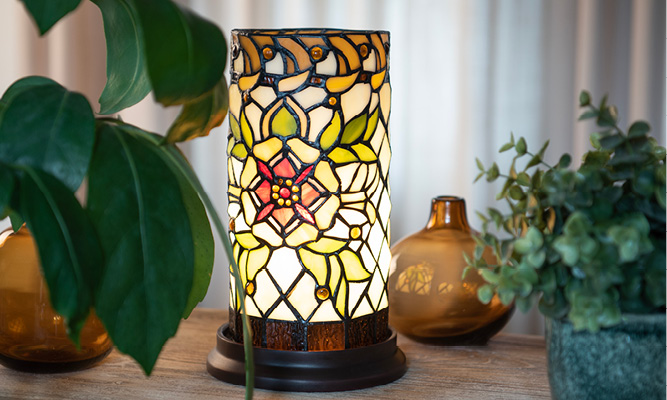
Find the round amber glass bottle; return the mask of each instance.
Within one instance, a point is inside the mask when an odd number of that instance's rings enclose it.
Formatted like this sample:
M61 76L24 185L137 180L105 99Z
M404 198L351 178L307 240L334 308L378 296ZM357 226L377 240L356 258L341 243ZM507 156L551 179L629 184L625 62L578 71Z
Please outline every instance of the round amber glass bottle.
M484 344L505 325L513 311L513 307L503 305L496 296L486 305L477 299L477 289L486 282L474 270L463 279L462 274L466 264L462 253L472 254L475 244L472 236L473 232L467 221L464 199L457 197L443 196L432 199L431 215L425 228L401 240L393 246L391 269L388 287L390 306L390 324L401 333L415 340L436 344L453 345ZM483 256L490 261L492 255L490 251Z
M32 372L63 372L86 368L103 359L111 351L112 343L101 322L97 317L91 314L81 331L79 351L68 338L63 318L54 312L50 305L48 289L41 274L39 260L33 238L27 228L23 227L15 234L11 229L0 233L0 364L15 369Z

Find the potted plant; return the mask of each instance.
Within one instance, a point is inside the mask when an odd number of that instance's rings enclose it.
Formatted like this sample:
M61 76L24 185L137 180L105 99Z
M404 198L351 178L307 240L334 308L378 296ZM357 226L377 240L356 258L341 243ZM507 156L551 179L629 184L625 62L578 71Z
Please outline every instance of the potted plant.
M529 310L536 301L546 320L546 336L550 385L553 399L601 398L665 398L665 148L657 145L656 140L648 135L649 125L641 121L631 124L626 133L618 125L617 110L603 99L597 107L592 104L589 92L580 94L580 104L585 110L580 119L594 119L601 130L590 137L594 149L584 155L581 165L575 169L570 168L571 156L563 154L555 166L547 164L544 157L548 142L537 152L530 152L524 139L513 140L501 147L500 152L512 150L516 152L508 174L501 174L496 163L487 169L478 159L479 177L491 182L503 178L505 183L497 198L506 202L509 211L504 213L492 207L480 215L484 231L476 238L477 246L472 256L467 255L468 269L477 270L488 283L478 290L479 300L487 303L495 292L505 304L515 303L522 310ZM496 258L494 263L488 263L480 256L487 245L492 248Z
M93 0L102 13L107 47L107 82L99 100L99 113L94 113L86 98L43 76L18 79L0 99L0 219L9 216L16 231L25 223L33 235L54 310L65 318L70 338L77 343L82 325L93 308L119 350L132 356L149 375L166 340L175 334L181 318L186 318L207 292L213 264L214 245L207 210L226 248L230 249L226 230L196 176L175 143L206 135L224 120L227 110L227 85L223 75L227 52L226 41L218 26L170 0ZM162 106L182 105L182 111L163 137L124 123L111 115L142 100L150 91ZM57 22L80 4L81 0L22 0L43 35ZM85 206L73 196L85 178L87 182ZM233 270L239 269L230 257ZM251 394L252 373L248 385Z

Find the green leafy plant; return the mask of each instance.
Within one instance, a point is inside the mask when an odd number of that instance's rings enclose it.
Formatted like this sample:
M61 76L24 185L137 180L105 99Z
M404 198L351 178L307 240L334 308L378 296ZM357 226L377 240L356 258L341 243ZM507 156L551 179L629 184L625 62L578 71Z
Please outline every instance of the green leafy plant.
M522 310L529 310L537 300L541 312L550 318L568 318L577 330L585 329L593 331L619 323L622 313L650 313L665 312L665 148L657 145L656 140L648 135L650 127L643 121L633 123L625 133L619 126L616 107L607 105L606 96L597 107L592 104L590 94L585 91L580 94L580 106L586 109L579 119L595 119L600 131L592 134L589 138L594 149L584 155L581 165L575 170L570 168L571 156L563 154L556 165L550 165L543 161L548 142L537 153L530 152L523 138L511 140L500 148L500 152L512 150L516 153L507 174L501 174L496 162L488 169L477 159L480 172L477 179L484 177L490 182L500 179L506 180L496 199L505 201L510 209L509 214L490 207L485 214L478 213L483 223L483 232L476 238L477 246L473 255L465 255L469 266L466 273L475 268L488 283L478 290L480 301L489 302L495 292L505 305L514 302ZM495 263L488 263L480 256L487 245L491 247L495 255ZM517 171L518 160L528 160L523 170Z
M218 26L170 0L91 0L102 12L107 48L107 83L100 97L100 112L96 115L86 98L45 77L26 77L15 82L0 99L0 219L9 216L16 231L25 223L34 236L54 310L65 317L70 338L78 344L80 330L91 309L95 310L118 349L136 359L149 375L166 340L175 334L179 324L205 296L213 267L214 245L207 210L228 254L232 254L226 230L190 165L174 143L203 136L223 121L227 111L227 85L223 75L228 47ZM152 91L156 101L165 106L181 105L183 109L164 137L151 133L108 116L137 103ZM57 22L82 1L22 0L43 35ZM73 194L87 179L87 200L83 207ZM252 358L250 331L244 326L246 356ZM248 393L252 397L252 363L247 361ZM236 276L239 267L228 257Z

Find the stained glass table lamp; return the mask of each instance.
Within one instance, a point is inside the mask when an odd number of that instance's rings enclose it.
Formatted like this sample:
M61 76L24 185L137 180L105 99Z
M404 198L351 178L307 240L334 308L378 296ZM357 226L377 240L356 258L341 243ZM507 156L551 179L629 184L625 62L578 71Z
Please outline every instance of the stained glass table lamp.
M382 31L301 30L236 30L232 32L228 160L230 234L245 293L236 293L233 274L230 287L230 322L218 330L218 344L208 357L208 370L214 376L233 383L243 384L242 331L239 297L243 295L252 329L256 368L256 386L275 390L324 391L353 389L386 383L401 377L406 369L405 360L388 325L387 282L390 262L389 233L390 202L388 180L390 152L389 136L390 92L388 59L389 33Z

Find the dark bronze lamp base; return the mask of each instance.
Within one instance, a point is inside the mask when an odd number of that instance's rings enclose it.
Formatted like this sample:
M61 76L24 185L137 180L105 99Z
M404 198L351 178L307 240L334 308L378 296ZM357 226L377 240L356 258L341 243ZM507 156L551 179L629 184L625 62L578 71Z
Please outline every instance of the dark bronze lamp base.
M406 357L396 345L396 333L392 332L391 336L383 342L365 347L332 351L286 351L254 347L255 377L255 387L270 390L308 392L324 392L360 389L389 383L403 376L407 370ZM244 354L243 345L230 339L227 324L223 324L217 332L217 346L208 355L207 370L214 377L226 382L239 385L245 384Z

